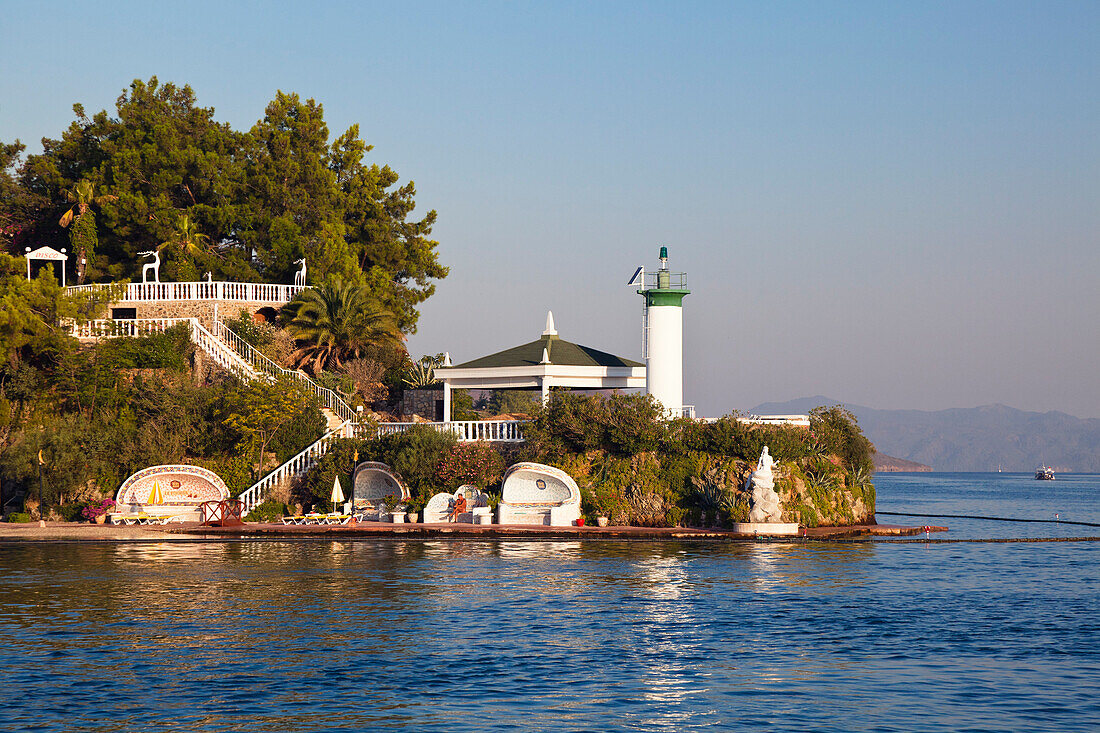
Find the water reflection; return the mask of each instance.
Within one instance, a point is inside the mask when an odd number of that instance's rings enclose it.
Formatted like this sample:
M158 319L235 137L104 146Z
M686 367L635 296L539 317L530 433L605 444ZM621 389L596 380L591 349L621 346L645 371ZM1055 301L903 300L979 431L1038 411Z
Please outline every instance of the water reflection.
M0 679L36 704L0 708L0 729L91 730L352 730L407 727L415 730L686 729L708 726L794 727L811 729L922 728L927 721L910 711L938 706L989 728L1070 729L1098 721L1094 680L1099 677L1100 552L1091 546L1046 548L789 543L503 542L338 541L0 546Z

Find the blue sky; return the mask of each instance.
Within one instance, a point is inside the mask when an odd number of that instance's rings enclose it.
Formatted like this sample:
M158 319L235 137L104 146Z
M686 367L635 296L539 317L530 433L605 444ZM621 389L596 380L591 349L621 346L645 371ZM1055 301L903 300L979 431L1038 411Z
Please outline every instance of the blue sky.
M536 338L551 307L562 337L636 358L641 303L624 282L638 264L654 265L657 246L668 245L674 269L688 270L693 293L685 302L685 398L707 415L818 393L870 407L935 409L993 403L1100 418L1100 298L1096 293L1100 264L1100 3L498 3L492 4L246 3L8 3L0 19L0 140L56 137L72 119L71 104L112 109L114 100L134 77L190 84L221 121L248 128L279 88L321 101L333 135L358 122L375 160L416 181L420 205L440 212L435 234L451 274L422 309L420 330L409 342L414 355L449 350L456 359L470 358Z

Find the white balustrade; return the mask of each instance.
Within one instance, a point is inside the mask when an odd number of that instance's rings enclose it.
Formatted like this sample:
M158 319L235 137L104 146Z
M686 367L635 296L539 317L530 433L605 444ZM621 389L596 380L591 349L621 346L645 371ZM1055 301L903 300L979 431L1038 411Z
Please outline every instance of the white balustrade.
M309 393L318 397L325 407L333 411L341 421L357 421L358 413L332 390L320 386L299 371L285 369L270 359L228 328L220 320L215 322L214 329L217 338L257 370L274 377L287 376L298 381Z
M477 441L496 442L523 442L522 425L529 421L523 420L499 420L497 421L467 421L404 423L382 423L375 426L360 424L353 426L355 437L365 439L376 438L404 432L415 426L423 426L442 432L452 432L459 442L473 442Z
M100 319L88 321L81 324L71 322L66 325L71 335L79 339L123 337L137 337L157 333L161 333L181 323L188 323L193 319L187 318L145 318L122 320Z
M117 302L150 301L221 301L254 302L280 304L288 302L296 295L305 289L304 286L262 283L216 282L199 281L193 282L129 283ZM100 284L72 286L66 289L72 292L87 292L111 286Z
M330 445L335 439L348 436L350 432L350 424L346 422L327 433L243 492L238 498L242 501L244 515L265 500L272 487L283 481L303 475L317 463L318 459L326 453Z

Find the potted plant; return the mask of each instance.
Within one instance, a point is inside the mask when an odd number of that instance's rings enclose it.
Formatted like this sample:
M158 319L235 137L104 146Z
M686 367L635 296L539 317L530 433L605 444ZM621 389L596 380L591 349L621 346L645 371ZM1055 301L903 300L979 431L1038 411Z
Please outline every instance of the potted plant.
M98 502L90 502L82 511L82 515L88 520L97 524L104 524L107 516L116 506L116 502L108 497Z
M419 513L423 510L424 503L419 497L415 495L407 501L405 509L406 509L406 521L409 523L417 523L419 520Z
M384 503L393 523L404 523L406 516L405 506L401 504L402 500L400 497L389 495L383 498Z

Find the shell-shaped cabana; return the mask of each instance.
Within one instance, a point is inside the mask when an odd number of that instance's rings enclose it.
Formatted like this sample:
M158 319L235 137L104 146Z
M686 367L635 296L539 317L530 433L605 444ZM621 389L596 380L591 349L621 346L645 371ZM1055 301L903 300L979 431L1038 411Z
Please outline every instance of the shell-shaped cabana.
M387 497L394 497L402 501L410 499L410 493L399 475L386 464L374 461L361 463L357 466L353 475L353 499L356 507L376 505Z
M123 482L116 495L118 510L124 514L145 514L159 516L177 516L184 520L197 519L199 514L198 506L207 501L223 501L229 498L230 493L224 481L213 471L199 466L180 464L170 464L149 467L136 472Z
M539 524L555 526L572 526L580 516L580 491L574 479L565 472L552 466L530 462L521 462L510 467L504 475L501 500L498 506L498 523L503 524Z

